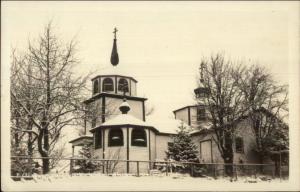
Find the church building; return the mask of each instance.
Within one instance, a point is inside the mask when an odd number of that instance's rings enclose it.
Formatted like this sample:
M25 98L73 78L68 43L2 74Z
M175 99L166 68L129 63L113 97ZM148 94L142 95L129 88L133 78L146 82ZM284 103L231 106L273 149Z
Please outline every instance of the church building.
M117 48L116 28L115 27L111 60L111 65L92 79L92 96L84 102L87 110L85 121L85 129L91 134L86 134L70 141L73 148L73 157L75 146L89 145L94 158L101 159L113 159L139 161L145 161L166 160L166 151L173 140L172 137L177 133L169 129L176 130L182 123L187 127L192 128L191 137L197 147L200 162L207 163L224 163L215 140L215 134L208 119L209 115L204 100L208 95L208 91L202 84L194 90L195 95L198 101L197 104L188 105L173 111L175 117L172 126L168 125L169 131L162 131L163 124L154 125L146 120L145 107L146 98L138 96L137 92L138 86L138 81L128 73L121 70ZM255 146L255 136L251 130L249 119L245 119L239 123L234 136L233 148L234 156L233 163L239 163L243 162L252 163L258 163L257 155L254 150ZM117 169L119 173L136 173L136 166L127 161L118 164ZM140 172L147 172L152 168L150 163L144 163L140 165Z
M84 103L88 112L85 121L86 128L92 135L85 135L74 139L69 142L72 144L74 156L74 148L77 146L90 145L92 151L93 157L99 159L115 159L126 160L145 161L164 160L166 157L165 151L167 150L168 142L172 141L171 137L173 133L159 131L158 127L155 127L150 123L146 121L145 104L147 98L137 96L137 85L138 81L133 77L120 70L119 58L117 50L117 40L116 36L117 30L115 28L114 33L113 47L111 57L111 65L100 74L92 79L92 85L93 89L91 98L87 99ZM136 166L130 166L130 162L118 163L118 172L129 173L135 173ZM140 171L146 172L150 166L148 163L140 164ZM176 121L179 127L180 121Z

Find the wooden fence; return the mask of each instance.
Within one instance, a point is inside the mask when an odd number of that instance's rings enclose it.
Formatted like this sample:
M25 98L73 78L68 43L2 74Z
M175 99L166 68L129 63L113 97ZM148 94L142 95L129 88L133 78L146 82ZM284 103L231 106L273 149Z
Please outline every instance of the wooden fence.
M84 169L85 173L89 172L93 172L98 173L109 175L109 174L120 173L120 171L111 169L111 165L118 163L120 164L123 163L126 168L124 174L129 174L137 176L146 175L152 175L157 174L169 176L172 173L182 173L189 174L194 177L209 176L214 178L218 178L220 176L225 176L224 166L232 166L233 173L233 177L237 180L241 176L251 176L264 175L269 176L272 178L276 177L274 164L249 164L245 163L241 164L210 163L197 163L187 162L165 161L143 161L131 160L109 159L92 159L69 157L71 158L62 158L48 157L48 159L63 161L68 162L64 164L64 168L68 167L68 174L81 173L74 168L74 162L82 160L88 160L97 164L97 169L85 170ZM22 159L26 159L28 163L33 163L39 160L46 159L42 157L18 156L12 156L11 159L15 161L19 161ZM27 170L26 174L12 175L13 178L30 177L34 171L32 170ZM285 175L282 170L280 165L280 174L278 175L280 179ZM141 166L145 167L147 163L147 170L141 168ZM129 164L134 173L128 169ZM59 173L59 170L55 171Z

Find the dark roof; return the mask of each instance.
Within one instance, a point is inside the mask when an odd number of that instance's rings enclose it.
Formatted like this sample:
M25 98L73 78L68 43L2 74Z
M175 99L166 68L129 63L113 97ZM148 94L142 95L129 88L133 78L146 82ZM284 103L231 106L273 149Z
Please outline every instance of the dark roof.
M84 101L84 103L87 103L85 104L92 102L98 98L105 97L109 97L122 99L127 98L125 99L129 100L144 101L148 99L146 98L139 97L124 95L126 96L122 95L113 94L107 93L105 93L101 92L103 93L99 93Z
M200 91L202 91L206 93L208 93L208 88L203 87L199 87L195 89L194 88L194 93L196 93Z
M187 105L189 106L185 106L181 108L174 110L173 113L177 112L178 111L182 110L186 108L196 107L200 105Z

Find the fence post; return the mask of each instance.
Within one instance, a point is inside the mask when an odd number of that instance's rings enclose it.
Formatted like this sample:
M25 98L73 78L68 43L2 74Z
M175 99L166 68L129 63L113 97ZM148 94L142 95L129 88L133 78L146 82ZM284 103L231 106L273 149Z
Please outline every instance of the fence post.
M216 179L217 178L216 173L216 164L213 164L214 170L214 178Z
M234 165L235 175L236 182L238 178L236 177L238 177L237 174L237 165Z
M139 174L139 161L136 161L137 165L137 177L141 176Z
M166 176L168 176L168 161L166 164Z
M69 172L72 177L73 167L73 161L74 160L70 159L70 171Z
M275 178L275 174L276 170L275 165L274 163L272 167L273 167L272 171L273 169L272 173L273 179Z
M194 174L194 164L191 164L191 175L193 178Z
M107 159L106 164L106 174L108 174L108 163L109 163Z
M105 161L102 161L102 172L104 175L105 171Z

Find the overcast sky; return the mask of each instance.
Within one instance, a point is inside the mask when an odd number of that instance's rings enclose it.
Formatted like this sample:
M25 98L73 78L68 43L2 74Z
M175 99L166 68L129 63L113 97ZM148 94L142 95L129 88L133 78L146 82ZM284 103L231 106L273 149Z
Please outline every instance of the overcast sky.
M75 36L78 41L78 55L81 60L77 74L81 75L93 71L95 75L100 74L102 69L109 65L113 36L113 27L119 28L118 37L119 66L126 68L126 72L138 80L138 95L147 97L149 105L155 107L155 114L164 117L171 117L174 109L193 103L193 90L196 86L196 79L200 62L203 57L209 57L212 53L222 52L234 60L242 60L259 63L269 68L276 78L283 83L289 83L289 45L292 25L290 12L295 5L300 5L296 2L289 3L277 2L176 2L56 2L2 2L2 16L3 64L8 62L11 47L24 48L28 39L32 39L42 32L44 25L52 19L58 33L61 38L67 41Z

